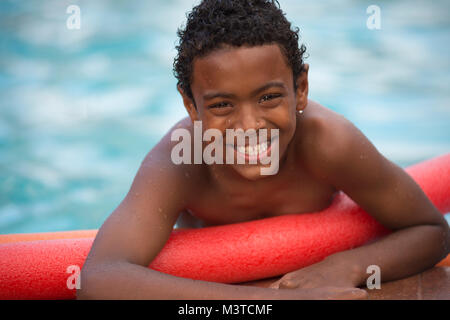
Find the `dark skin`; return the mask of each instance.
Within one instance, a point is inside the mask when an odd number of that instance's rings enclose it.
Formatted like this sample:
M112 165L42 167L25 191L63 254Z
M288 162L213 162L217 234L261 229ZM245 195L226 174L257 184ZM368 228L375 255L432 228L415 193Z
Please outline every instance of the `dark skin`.
M254 47L224 47L194 61L192 88L194 99L190 99L179 89L190 117L179 122L149 153L143 161L126 197L100 228L81 273L81 289L77 292L78 298L119 299L365 299L366 293L356 287L364 285L368 275L365 271L369 265L379 265L382 283L419 273L433 266L448 254L450 241L448 224L416 183L400 168L382 156L365 136L350 122L338 114L308 99L308 65L297 79L295 88L292 72L278 46L274 44ZM177 220L181 223L185 217L202 222L202 226L227 224L287 214L319 211L327 207L338 190L343 191L377 220L394 232L380 240L355 249L336 253L313 265L287 274L267 288L223 284L182 278L161 273L147 268L166 243ZM172 164L170 153L176 142L170 141L171 132L177 128L187 128L193 134L193 124L196 119L202 121L203 129L216 128L225 134L225 129L279 129L280 168L276 175L262 176L260 172L261 164L206 165Z

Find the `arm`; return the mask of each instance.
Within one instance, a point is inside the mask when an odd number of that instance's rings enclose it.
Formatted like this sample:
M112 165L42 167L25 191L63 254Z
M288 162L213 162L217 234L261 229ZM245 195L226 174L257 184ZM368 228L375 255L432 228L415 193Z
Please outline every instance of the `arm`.
M450 238L448 225L442 215L410 176L405 171L382 156L364 135L352 124L337 114L332 120L323 121L319 120L316 124L317 134L314 139L307 143L310 156L309 167L319 178L323 179L345 193L382 224L393 231L390 235L370 244L354 249L337 253L328 257L320 263L287 275L272 287L277 287L284 281L281 287L311 287L325 284L330 285L357 286L363 285L369 275L366 271L368 266L375 265L380 266L382 283L414 275L434 266L449 253Z
M187 179L186 170L195 170L195 166L186 167L173 165L170 158L170 135L168 134L148 155L141 165L126 197L101 226L81 272L81 289L77 291L77 297L83 299L205 299L250 298L260 293L264 289L232 286L193 280L172 276L149 269L148 266L164 246L170 235L179 213L186 205L186 199L190 199L200 183L196 179L200 173L191 171Z
M370 265L378 265L381 270L381 281L390 281L414 275L432 267L446 256L449 251L450 238L449 227L442 215L412 178L402 169L382 156L361 132L349 122L344 121L337 127L343 140L339 143L340 151L333 150L335 160L332 166L322 169L330 173L330 178L336 187L343 191L379 222L394 232L374 243L352 250L336 254L334 259L346 261L360 270L363 276L358 279L357 285L364 284L367 277L366 269Z
M189 179L185 174L187 170L198 170L199 166L182 167L173 165L170 159L169 134L149 154L143 162L126 197L100 228L80 274L81 288L77 292L77 298L82 299L302 299L325 298L346 299L365 298L365 293L347 288L332 288L321 290L296 290L289 292L262 288L224 284L188 279L165 274L148 268L148 266L164 246L170 235L179 213L187 204L186 199L190 199L200 192L199 188L202 184L200 171L189 171Z

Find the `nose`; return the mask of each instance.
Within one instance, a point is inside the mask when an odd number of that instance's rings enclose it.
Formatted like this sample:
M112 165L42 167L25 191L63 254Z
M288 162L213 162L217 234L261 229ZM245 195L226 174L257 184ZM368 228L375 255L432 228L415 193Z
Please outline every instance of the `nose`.
M237 122L236 123L235 129L241 129L245 131L250 130L248 129L253 129L256 131L260 130L259 129L264 127L264 121L261 117L258 111L255 107L249 104L247 105L243 105L240 109L238 116L239 117Z

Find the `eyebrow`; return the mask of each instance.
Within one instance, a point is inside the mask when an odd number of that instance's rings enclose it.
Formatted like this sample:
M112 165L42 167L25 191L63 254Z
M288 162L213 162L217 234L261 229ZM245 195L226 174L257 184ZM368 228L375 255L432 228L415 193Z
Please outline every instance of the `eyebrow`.
M282 82L277 81L273 81L266 84L259 88L254 90L251 94L253 96L257 95L257 94L266 90L273 87L277 87L286 90L286 85ZM215 98L220 98L231 99L236 98L236 95L230 93L220 92L212 92L204 95L203 98L205 100L211 100Z
M253 96L266 90L270 88L275 87L280 88L285 90L287 89L284 83L282 82L276 81L272 81L257 89L252 92L252 94Z

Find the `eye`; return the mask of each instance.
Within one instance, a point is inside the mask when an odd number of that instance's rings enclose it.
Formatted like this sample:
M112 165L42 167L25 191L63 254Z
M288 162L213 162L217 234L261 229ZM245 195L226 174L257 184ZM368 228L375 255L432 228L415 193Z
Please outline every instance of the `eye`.
M282 96L282 94L275 93L277 94L266 94L262 96L259 102L262 103L271 101L275 99L283 97Z
M209 109L220 108L231 107L230 103L226 102L222 102L218 103L208 106Z
M226 115L233 111L233 105L229 102L224 101L222 102L216 103L208 106L207 108L213 115L220 116Z

